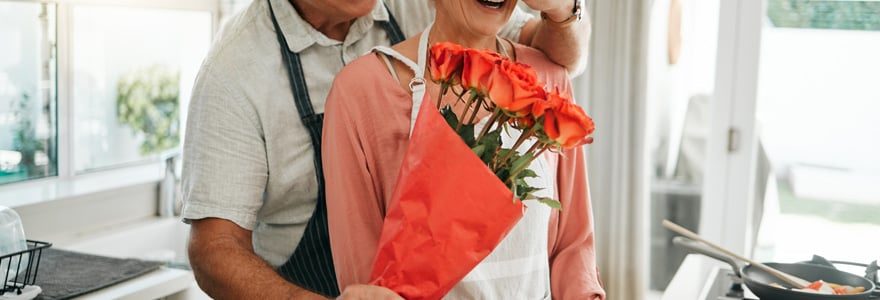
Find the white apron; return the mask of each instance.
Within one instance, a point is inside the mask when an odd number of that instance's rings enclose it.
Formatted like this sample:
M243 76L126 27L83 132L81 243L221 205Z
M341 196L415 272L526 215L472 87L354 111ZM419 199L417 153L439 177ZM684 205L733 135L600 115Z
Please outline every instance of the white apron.
M523 217L496 248L446 295L443 299L551 299L548 247L548 230L551 208L532 200L523 202L526 209ZM417 64L389 47L375 47L374 51L380 52L399 60L412 69L416 75L410 83L413 103L411 118L410 135L415 124L417 116L425 95L424 73L427 56L429 26L421 35ZM555 197L555 168L551 167L543 156L532 162L529 168L540 176L526 180L531 186L544 189L534 193L541 197ZM502 134L503 145L512 147L521 133L517 130L510 130L508 134ZM521 153L530 148L534 142L528 140L517 150ZM475 127L475 132L480 132L489 119L485 118Z

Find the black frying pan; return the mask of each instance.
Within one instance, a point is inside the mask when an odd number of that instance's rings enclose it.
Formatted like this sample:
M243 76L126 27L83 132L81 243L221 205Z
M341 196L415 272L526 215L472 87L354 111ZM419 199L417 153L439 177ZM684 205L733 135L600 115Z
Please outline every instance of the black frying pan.
M865 292L852 295L827 295L815 294L779 288L770 285L774 283L787 287L789 286L774 276L750 265L742 266L733 258L705 246L693 240L680 236L673 239L674 244L692 252L702 254L730 264L737 276L741 277L746 286L757 296L763 300L769 299L774 300L856 300L880 299L880 291L875 291L875 283L870 280L826 266L807 263L764 263L769 267L811 282L821 280L831 283L865 288Z

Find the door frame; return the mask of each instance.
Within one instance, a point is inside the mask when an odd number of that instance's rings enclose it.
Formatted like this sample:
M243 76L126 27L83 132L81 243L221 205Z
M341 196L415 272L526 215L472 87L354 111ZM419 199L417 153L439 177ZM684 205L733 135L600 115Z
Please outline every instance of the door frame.
M711 122L707 150L707 161L701 215L700 231L708 240L716 241L734 251L750 257L753 237L757 234L752 230L753 218L751 212L754 205L754 178L758 141L756 127L756 106L762 31L766 9L766 0L721 0L716 64L715 94L711 108Z

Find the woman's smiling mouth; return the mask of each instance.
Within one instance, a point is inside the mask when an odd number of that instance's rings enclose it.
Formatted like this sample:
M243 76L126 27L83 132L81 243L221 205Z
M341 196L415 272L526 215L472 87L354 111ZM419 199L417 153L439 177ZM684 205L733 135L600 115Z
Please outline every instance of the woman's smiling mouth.
M486 7L495 9L499 9L505 5L506 0L477 0L480 4Z

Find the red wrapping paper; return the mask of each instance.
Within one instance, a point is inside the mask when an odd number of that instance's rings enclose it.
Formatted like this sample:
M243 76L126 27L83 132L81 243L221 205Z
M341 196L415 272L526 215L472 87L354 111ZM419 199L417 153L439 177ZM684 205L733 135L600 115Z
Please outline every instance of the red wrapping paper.
M372 284L389 288L406 299L440 299L445 295L495 248L522 217L524 208L521 202L513 198L513 194L472 151L450 127L427 97L418 115L404 159L389 209L386 214L377 253L371 274Z

